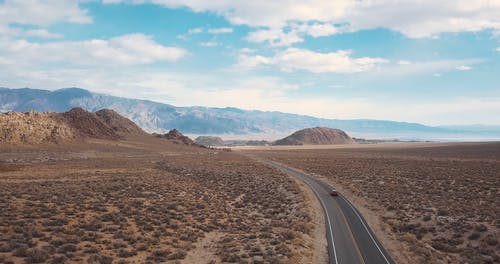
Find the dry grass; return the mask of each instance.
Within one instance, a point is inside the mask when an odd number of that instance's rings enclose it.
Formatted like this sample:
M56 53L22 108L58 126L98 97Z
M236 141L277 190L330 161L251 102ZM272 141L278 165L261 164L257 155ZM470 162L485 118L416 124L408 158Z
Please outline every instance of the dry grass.
M410 258L419 263L500 263L499 227L500 221L500 144L496 143L487 144L453 144L441 146L394 147L348 148L325 150L279 150L259 151L260 155L279 160L290 165L324 177L333 183L344 187L356 196L364 199L375 206L371 207L387 227L387 232L396 234L399 240L407 244L411 254Z
M190 252L200 252L196 247L208 234L217 233L212 259L206 259L206 263L288 263L300 258L307 264L312 249L306 241L314 228L309 222L311 213L297 184L288 177L233 153L169 144L162 140L149 138L145 141L99 142L93 144L49 147L41 149L11 147L0 155L0 244L0 262L13 263L182 263Z

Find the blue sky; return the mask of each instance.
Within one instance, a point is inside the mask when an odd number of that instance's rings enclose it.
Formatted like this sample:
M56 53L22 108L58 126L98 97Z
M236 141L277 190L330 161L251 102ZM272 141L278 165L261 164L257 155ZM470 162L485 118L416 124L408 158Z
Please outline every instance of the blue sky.
M239 1L219 0L81 1L48 0L44 1L2 0L0 4L0 86L54 89L65 87L82 87L96 92L127 97L149 99L181 106L196 105L282 111L331 118L351 119L366 118L417 122L433 125L466 124L500 124L500 1L394 1L390 0L368 1L339 0L335 1Z

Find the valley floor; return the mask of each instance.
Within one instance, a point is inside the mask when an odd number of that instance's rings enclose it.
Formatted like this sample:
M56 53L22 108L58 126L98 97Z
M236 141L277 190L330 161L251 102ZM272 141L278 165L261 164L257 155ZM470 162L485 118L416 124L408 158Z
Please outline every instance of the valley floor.
M243 148L246 152L283 163L302 170L332 184L360 210L383 243L398 263L500 263L500 198L500 143L399 143L397 144L325 146L271 147Z
M326 263L326 246L322 213L309 190L289 177L234 153L173 144L161 139L145 137L119 141L94 141L78 144L29 147L1 146L0 159L0 263L7 263L193 263Z

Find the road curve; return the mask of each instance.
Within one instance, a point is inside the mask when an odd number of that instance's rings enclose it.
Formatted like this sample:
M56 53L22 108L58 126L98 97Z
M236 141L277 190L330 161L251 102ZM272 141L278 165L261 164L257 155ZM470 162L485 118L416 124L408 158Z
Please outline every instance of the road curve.
M331 186L324 182L319 180L308 174L275 161L268 160L250 155L244 155L248 157L275 168L304 182L312 189L320 202L325 212L325 219L327 232L326 236L328 244L329 263L334 264L391 264L395 263L391 257L379 241L361 214L345 197L340 194L336 197L330 196Z

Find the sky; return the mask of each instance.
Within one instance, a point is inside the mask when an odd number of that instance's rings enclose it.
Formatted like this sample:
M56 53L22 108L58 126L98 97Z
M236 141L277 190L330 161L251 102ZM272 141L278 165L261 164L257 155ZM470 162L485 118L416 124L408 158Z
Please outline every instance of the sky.
M81 87L95 92L125 97L145 99L181 106L234 107L295 113L327 118L354 119L363 118L415 122L432 125L471 124L500 125L500 0L424 0L420 1L396 0L242 0L105 0L101 1L39 0L0 0L0 86L12 88L26 87L53 90L65 87Z

